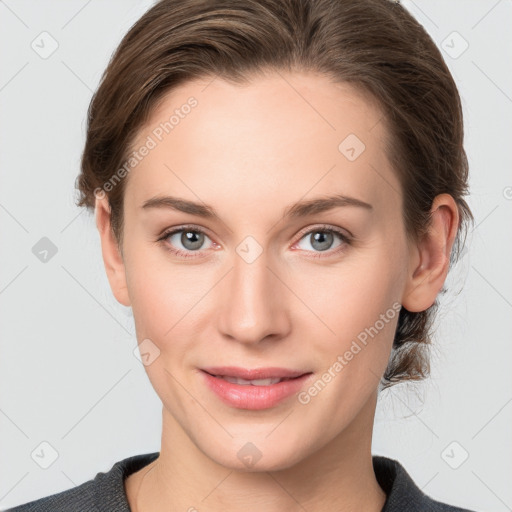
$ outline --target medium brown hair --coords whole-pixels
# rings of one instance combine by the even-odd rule
[[[386,153],[400,181],[403,195],[403,215],[407,236],[417,242],[429,226],[431,206],[436,194],[447,193],[454,197],[459,210],[459,228],[450,259],[451,266],[458,259],[463,245],[462,234],[473,216],[463,196],[467,194],[468,164],[463,144],[463,114],[457,87],[436,45],[425,30],[403,6],[390,0],[161,0],[146,12],[129,30],[112,56],[89,106],[86,140],[77,185],[79,192],[78,205],[94,209],[95,191],[109,181],[126,160],[136,135],[164,95],[189,80],[215,76],[234,83],[246,83],[254,75],[265,70],[313,71],[323,74],[336,82],[349,84],[376,99],[382,110],[387,133]],[[430,349],[434,314],[439,304],[437,297],[435,303],[424,312],[410,312],[402,306],[389,362],[381,383],[384,388],[405,380],[420,380],[430,374]],[[124,178],[108,191],[112,231],[122,252]]]

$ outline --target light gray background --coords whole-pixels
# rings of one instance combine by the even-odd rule
[[[0,1],[1,72],[0,77],[0,222],[1,236],[0,285],[1,328],[0,387],[0,505],[3,509],[73,487],[108,469],[119,459],[160,449],[161,405],[133,351],[136,343],[130,309],[119,305],[112,295],[105,275],[94,218],[74,206],[74,186],[84,139],[86,109],[111,54],[127,30],[153,2],[126,0],[21,1]],[[450,293],[443,297],[432,361],[432,379],[415,387],[400,385],[381,394],[377,411],[372,453],[398,458],[424,492],[437,499],[473,509],[500,512],[512,509],[512,385],[512,299],[511,240],[512,188],[510,137],[512,130],[512,30],[512,1],[417,0],[404,3],[437,42],[456,80],[464,105],[467,149],[471,175],[471,204],[476,220],[468,251],[449,276]],[[30,47],[45,30],[58,42],[58,49],[45,60]],[[31,250],[42,237],[50,238],[58,252],[43,264]],[[59,456],[46,470],[41,467],[52,453],[44,442],[48,442]],[[460,56],[463,41],[454,30],[470,45]]]

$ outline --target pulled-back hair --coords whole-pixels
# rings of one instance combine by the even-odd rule
[[[456,201],[459,212],[459,228],[450,259],[451,266],[457,261],[464,243],[468,222],[475,220],[464,198],[468,188],[468,163],[463,144],[463,114],[457,87],[439,50],[425,30],[403,6],[390,0],[161,0],[148,10],[129,30],[112,56],[89,106],[86,140],[77,185],[79,192],[78,205],[93,209],[98,191],[108,196],[113,234],[121,250],[123,237],[123,201],[126,177],[107,191],[105,186],[127,159],[134,139],[164,95],[190,80],[218,77],[236,84],[246,83],[259,72],[276,70],[318,72],[336,82],[349,84],[375,98],[383,113],[387,135],[385,151],[402,187],[404,223],[408,239],[418,242],[429,226],[431,206],[436,195],[448,192]],[[385,388],[401,381],[422,379],[429,375],[433,318],[439,304],[437,299],[426,311],[414,312],[401,308],[391,356],[381,384]]]

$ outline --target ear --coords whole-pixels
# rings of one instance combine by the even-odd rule
[[[444,193],[439,195],[434,199],[431,210],[431,223],[427,232],[418,244],[411,247],[409,263],[409,272],[402,300],[402,304],[408,311],[415,312],[425,311],[434,303],[437,296],[442,288],[448,274],[451,250],[458,230],[459,214],[456,203],[452,196]]]
[[[108,202],[108,197],[105,195],[100,199],[97,195],[95,206],[95,215],[96,223],[100,236],[102,255],[107,276],[113,293],[118,302],[126,306],[130,306],[131,302],[128,293],[125,268],[124,262],[111,228],[110,206]]]

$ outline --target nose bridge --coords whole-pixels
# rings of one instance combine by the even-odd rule
[[[225,287],[223,291],[220,324],[220,328],[225,334],[245,343],[256,343],[270,335],[280,336],[287,327],[286,311],[284,305],[282,285],[272,271],[268,268],[271,264],[268,252],[263,249],[252,237],[247,237],[236,249],[236,253],[233,257],[233,267],[227,278]]]

